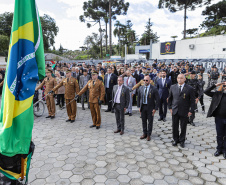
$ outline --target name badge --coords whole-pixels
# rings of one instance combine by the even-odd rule
[[[149,95],[149,98],[151,98],[151,92]]]
[[[186,98],[186,94],[184,92],[184,100]]]

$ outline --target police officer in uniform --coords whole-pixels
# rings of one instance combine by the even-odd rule
[[[217,84],[218,79],[220,76],[220,72],[219,74],[218,70],[216,66],[213,66],[213,71],[210,72],[210,81],[209,85],[212,86],[213,84]]]
[[[43,87],[44,85],[46,86],[44,94],[45,94],[46,98],[46,102],[48,110],[49,115],[45,118],[51,118],[51,119],[55,118],[55,102],[53,94],[48,94],[48,92],[52,90],[57,84],[57,83],[56,79],[52,77],[52,70],[48,69],[47,71],[46,69],[46,76],[47,76],[37,88],[35,89],[36,91]]]
[[[101,124],[100,105],[103,103],[105,94],[105,89],[104,85],[102,81],[98,79],[98,73],[97,71],[93,71],[92,76],[92,80],[89,80],[85,87],[77,94],[76,99],[88,90],[89,90],[89,97],[90,109],[93,122],[93,125],[90,126],[90,128],[96,127],[96,129],[99,129]]]
[[[79,92],[79,87],[77,79],[72,77],[71,74],[71,70],[68,69],[66,72],[66,78],[61,81],[56,87],[52,89],[49,93],[52,93],[58,89],[62,86],[65,86],[65,93],[66,105],[68,117],[69,117],[67,121],[66,119],[66,122],[71,122],[71,123],[75,122],[77,108],[77,104],[74,98],[75,98],[75,93],[78,94]]]
[[[191,79],[189,79],[187,80],[187,84],[191,86],[194,90],[195,94],[195,110],[197,110],[197,104],[203,93],[203,91],[201,85],[196,77],[196,72],[194,71],[192,71],[190,75]],[[192,126],[196,126],[195,125],[193,121],[195,117],[195,111],[189,118],[189,122]]]

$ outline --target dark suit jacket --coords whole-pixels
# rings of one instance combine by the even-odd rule
[[[117,83],[117,76],[116,75],[112,73],[110,78],[109,85],[109,89],[112,90],[114,85],[118,84]],[[105,88],[106,88],[108,75],[107,73],[104,77]]]
[[[103,82],[103,80],[101,76],[97,76],[99,77],[97,78]]]
[[[171,85],[172,84],[170,79],[166,78],[165,83],[163,88],[162,82],[162,78],[158,79],[158,80],[156,84],[156,88],[157,87],[159,94],[161,100],[161,98],[163,99],[167,99],[169,95],[169,92]]]
[[[195,95],[194,91],[192,87],[186,84],[185,84],[181,93],[179,95],[179,89],[178,84],[173,84],[170,89],[168,101],[168,105],[169,109],[172,109],[174,116],[177,112],[179,116],[181,116],[186,117],[188,114],[188,112],[194,113],[195,107]]]
[[[159,99],[159,94],[157,88],[151,85],[150,86],[147,99],[147,105],[151,113],[153,109],[158,110],[160,98]],[[140,86],[138,90],[137,105],[137,107],[141,109],[142,112],[143,104],[144,90],[145,86],[143,85],[144,86]]]
[[[136,83],[140,82],[139,81],[139,76],[135,71],[134,74],[132,72],[132,76],[136,79]]]
[[[128,88],[124,85],[122,85],[120,100],[121,108],[128,108],[130,100],[129,88]],[[113,87],[112,96],[112,101],[113,101],[112,106],[114,109],[115,103],[114,101],[116,93],[118,89],[118,85],[116,85]]]
[[[211,92],[215,87],[216,89],[216,85],[212,85],[211,87],[207,88],[204,92],[206,95],[212,97],[212,101],[207,114],[207,117],[211,117],[213,116],[213,112],[216,110],[219,105],[222,98],[223,93],[222,91],[212,92]]]

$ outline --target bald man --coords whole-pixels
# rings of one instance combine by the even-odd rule
[[[177,78],[178,83],[171,86],[169,94],[168,102],[168,106],[170,110],[172,116],[172,120],[173,140],[174,140],[172,144],[173,146],[177,146],[178,142],[180,145],[183,149],[185,146],[185,142],[187,125],[189,117],[194,113],[195,107],[195,93],[192,87],[186,84],[185,83],[186,79],[184,75],[185,74],[179,74]],[[179,135],[179,124],[180,123],[181,132]]]

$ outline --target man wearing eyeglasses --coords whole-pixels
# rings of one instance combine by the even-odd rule
[[[157,88],[151,85],[150,82],[150,76],[145,76],[144,79],[145,85],[141,86],[138,91],[137,106],[140,110],[142,119],[143,135],[139,138],[141,139],[145,139],[148,141],[150,141],[153,127],[153,121],[154,115],[159,106],[159,94]],[[148,124],[147,122],[148,120]]]

